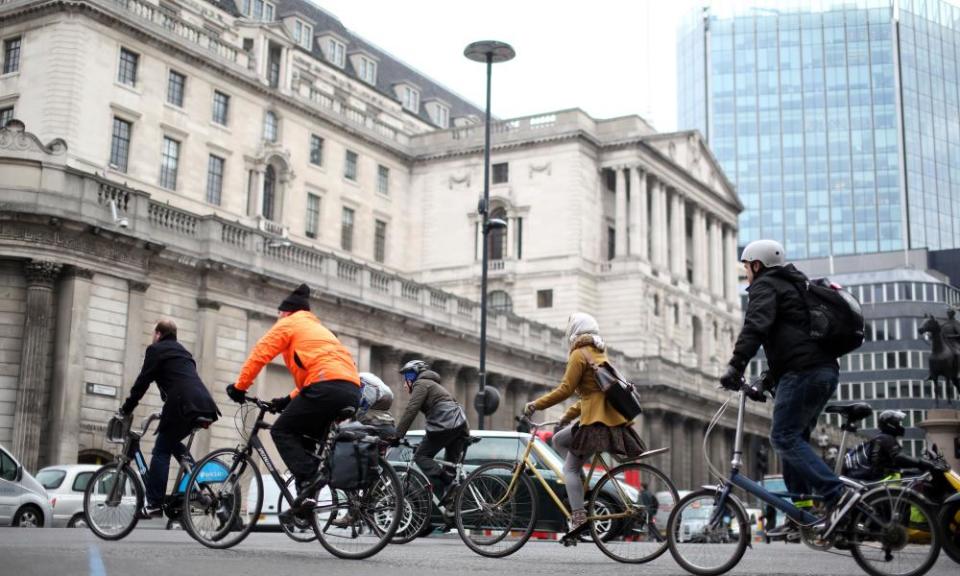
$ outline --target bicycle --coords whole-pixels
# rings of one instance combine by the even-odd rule
[[[309,521],[320,544],[333,555],[346,559],[362,559],[376,554],[387,544],[399,523],[401,494],[399,479],[381,455],[378,462],[379,476],[368,486],[355,490],[333,489],[327,486],[328,461],[340,431],[338,422],[351,418],[354,408],[344,408],[331,425],[319,457],[319,473],[302,493],[294,498],[258,437],[259,431],[271,428],[264,418],[267,413],[276,413],[272,404],[249,396],[236,414],[244,419],[245,406],[255,406],[258,410],[252,429],[241,446],[217,450],[205,456],[198,465],[202,468],[210,462],[216,462],[225,467],[228,473],[222,482],[188,482],[186,497],[190,504],[183,516],[184,526],[196,532],[199,542],[211,548],[229,548],[244,540],[258,521],[263,502],[263,480],[252,457],[255,450],[280,489],[283,498],[290,507],[298,506],[306,496],[313,497],[317,504],[309,514]]]
[[[911,478],[873,482],[863,484],[841,477],[842,482],[861,493],[859,499],[834,525],[838,527],[824,538],[817,527],[827,519],[797,507],[787,500],[821,500],[815,495],[770,492],[741,473],[745,408],[750,383],[743,382],[739,394],[739,406],[730,475],[726,478],[711,464],[707,450],[709,436],[730,404],[729,398],[718,410],[706,430],[703,446],[704,457],[711,474],[721,481],[716,487],[706,487],[686,495],[671,512],[667,527],[669,548],[672,556],[687,571],[698,576],[716,576],[732,569],[741,560],[750,541],[750,528],[744,506],[731,489],[737,487],[778,509],[800,527],[801,539],[807,546],[817,550],[848,549],[859,566],[871,576],[921,576],[934,564],[939,553],[941,537],[928,501],[911,488],[917,483],[929,478],[929,474]],[[853,423],[871,413],[861,403],[844,406],[830,406],[827,411],[845,415],[844,433],[853,428]],[[887,571],[880,567],[897,561],[897,570]],[[901,569],[908,562],[911,568]]]
[[[153,421],[160,419],[160,412],[154,412],[147,417],[140,431],[132,430],[132,417],[113,416],[107,427],[107,442],[123,444],[123,449],[114,462],[105,465],[96,471],[88,483],[84,493],[83,510],[85,521],[95,535],[106,540],[118,540],[127,536],[135,527],[140,519],[145,518],[144,503],[146,488],[144,480],[148,470],[139,442]],[[210,426],[214,420],[206,418],[197,418],[186,444],[187,449],[184,457],[177,457],[179,468],[172,492],[165,496],[162,508],[170,523],[176,520],[182,515],[184,496],[184,480],[192,474],[194,464],[189,455],[195,433]],[[202,482],[218,477],[223,471],[212,467],[199,469],[198,479]]]
[[[538,429],[558,424],[554,422],[534,423],[524,419],[531,427],[530,439],[516,461],[494,462],[479,467],[468,476],[457,497],[455,512],[458,532],[465,544],[476,553],[488,557],[505,557],[517,551],[526,543],[537,528],[539,496],[547,496],[568,522],[572,515],[530,458]],[[680,498],[672,482],[660,469],[639,460],[666,452],[668,447],[647,451],[616,466],[608,466],[603,454],[595,454],[584,481],[587,495],[587,521],[575,530],[565,533],[560,542],[566,546],[575,545],[588,529],[594,542],[604,554],[617,561],[627,563],[643,563],[655,559],[667,550],[667,542],[648,538],[649,523],[653,520],[653,511],[641,502],[640,491],[633,487],[641,479],[654,491],[668,491],[675,503]],[[600,467],[606,471],[590,489],[594,474]],[[538,481],[542,492],[536,494],[531,476]],[[611,493],[616,495],[616,501],[609,501]],[[552,471],[562,478],[562,470]]]
[[[411,460],[418,444],[412,444],[404,439],[397,444],[411,450],[404,453],[405,463],[395,470],[401,479],[404,497],[404,507],[401,517],[401,523],[390,543],[395,544],[406,544],[419,537],[428,535],[432,529],[433,510],[441,508],[441,499],[434,494],[433,487],[429,480]],[[441,467],[452,472],[455,478],[447,491],[455,503],[455,497],[466,477],[463,467],[466,449],[456,462],[434,459]],[[443,515],[443,521],[448,527],[452,527],[452,520],[445,508]],[[482,440],[480,437],[470,436],[467,440],[466,448]]]

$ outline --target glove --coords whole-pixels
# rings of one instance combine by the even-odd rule
[[[726,370],[720,378],[720,384],[722,388],[732,391],[739,391],[741,387],[743,379],[743,372],[731,365],[728,365]]]
[[[553,432],[556,434],[565,428],[569,426],[571,422],[566,420],[561,420],[554,428]]]
[[[528,418],[532,416],[537,410],[533,402],[528,402],[524,407],[523,411],[523,415]]]
[[[233,401],[241,404],[246,401],[246,392],[237,388],[234,384],[231,384],[226,387],[226,392],[229,398]]]
[[[757,379],[753,380],[745,390],[747,397],[751,400],[762,403],[767,401],[766,392],[770,389],[771,379],[768,371],[764,371]]]
[[[270,402],[272,406],[274,411],[278,413],[282,412],[290,403],[292,399],[289,395],[275,398]]]

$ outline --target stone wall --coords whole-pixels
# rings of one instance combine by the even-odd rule
[[[25,306],[26,284],[18,262],[0,261],[0,443],[10,446],[13,436],[13,422],[19,379]]]

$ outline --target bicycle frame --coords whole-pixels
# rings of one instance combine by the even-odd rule
[[[522,456],[517,460],[513,475],[502,500],[498,502],[497,506],[501,505],[512,497],[513,492],[518,484],[520,475],[526,470],[530,471],[553,501],[565,518],[569,519],[573,516],[559,497],[550,487],[547,481],[536,467],[530,457],[536,438],[535,432],[539,428],[554,425],[559,422],[545,422],[533,426]],[[626,496],[618,481],[611,482],[616,486],[622,502],[625,506],[625,511],[621,512],[586,517],[588,521],[594,521],[615,520],[632,516],[633,505]],[[596,453],[593,458],[590,469],[584,480],[584,489],[588,488],[594,472],[599,465],[608,470],[613,469],[604,461],[602,453]],[[553,470],[551,466],[551,470],[562,479],[562,471]]]

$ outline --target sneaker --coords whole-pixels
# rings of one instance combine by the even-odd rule
[[[587,517],[585,509],[581,509],[573,510],[571,517],[568,522],[568,533],[574,532],[586,523]]]
[[[158,505],[146,505],[138,514],[139,519],[148,519],[160,517],[163,515],[163,507]]]
[[[828,539],[839,523],[854,505],[859,501],[861,494],[859,490],[847,487],[840,496],[832,504],[828,504],[827,509],[827,513],[823,522],[816,527],[819,534],[822,539]]]
[[[330,524],[339,528],[344,529],[350,527],[354,522],[353,514],[348,512],[344,515],[338,517],[330,522]]]
[[[783,538],[789,540],[793,537],[800,537],[800,529],[793,523],[788,521],[781,525],[777,526],[766,532],[766,536],[772,539],[776,539]]]

